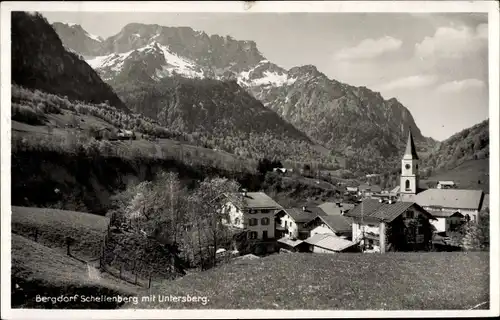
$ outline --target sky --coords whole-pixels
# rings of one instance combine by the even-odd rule
[[[410,110],[423,135],[442,140],[465,128],[469,127],[488,118],[488,19],[486,13],[330,13],[165,13],[54,12],[41,12],[51,23],[55,21],[80,24],[89,33],[106,38],[119,32],[126,24],[134,22],[167,26],[187,26],[210,34],[229,35],[238,40],[253,40],[262,54],[270,61],[284,68],[312,64],[330,78],[356,86],[365,86],[380,93],[387,99],[394,97]]]

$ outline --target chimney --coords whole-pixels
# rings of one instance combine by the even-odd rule
[[[393,202],[392,198],[391,200],[390,198],[388,201],[388,204],[392,204]]]
[[[247,189],[242,189],[242,193],[243,197],[247,197]]]
[[[381,197],[379,200],[379,203],[383,203],[383,199]]]
[[[306,211],[306,206],[303,206],[302,209],[304,211]]]

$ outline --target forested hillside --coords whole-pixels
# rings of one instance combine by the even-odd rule
[[[489,119],[488,119],[474,126],[463,130],[444,141],[440,143],[438,148],[425,159],[423,164],[428,170],[437,171],[444,169],[452,169],[469,160],[474,160],[489,159]]]
[[[36,89],[66,97],[71,100],[78,100],[96,103],[108,101],[110,105],[128,112],[127,107],[118,97],[110,86],[102,81],[98,74],[84,61],[76,54],[65,49],[58,35],[44,17],[37,13],[33,14],[24,12],[12,12],[12,82],[24,87]]]

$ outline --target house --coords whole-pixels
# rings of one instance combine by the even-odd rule
[[[454,181],[438,181],[437,188],[439,189],[443,189],[454,188],[456,187],[456,183],[455,185]]]
[[[303,241],[309,245],[309,251],[315,253],[328,253],[351,252],[355,252],[359,251],[357,244],[353,242],[336,236],[332,234],[316,234]]]
[[[355,194],[357,194],[359,190],[358,187],[347,186],[346,189],[346,193]]]
[[[304,228],[309,229],[309,236],[312,236],[316,234],[330,234],[348,239],[351,239],[352,235],[352,220],[342,215],[328,215],[326,216],[317,216],[316,218],[305,224]]]
[[[264,192],[244,192],[240,193],[225,194],[227,201],[223,211],[228,214],[228,218],[224,219],[224,223],[234,227],[249,230],[248,235],[249,239],[264,240],[275,238],[275,221],[274,217],[277,211],[283,208]]]
[[[383,193],[378,193],[372,194],[371,198],[374,199],[378,200],[383,199],[381,200],[387,201],[391,200],[393,201],[397,201],[398,197],[398,194],[396,193],[386,192],[388,193],[381,192]]]
[[[436,211],[428,210],[428,212],[432,214],[436,219],[436,220],[431,221],[432,225],[435,227],[435,231],[439,233],[443,232],[448,235],[451,232],[455,232],[466,220],[464,215],[457,211]]]
[[[408,137],[407,145],[402,160],[402,168],[399,193],[399,201],[414,202],[425,210],[454,212],[458,211],[468,219],[474,221],[478,221],[478,214],[481,209],[484,198],[484,194],[482,190],[474,190],[450,188],[436,188],[424,189],[420,187],[419,170],[419,158],[414,143],[412,135],[410,130]],[[446,186],[451,182],[442,181]]]
[[[352,241],[359,243],[366,249],[378,252],[384,252],[388,250],[404,251],[419,248],[424,248],[429,244],[432,239],[432,227],[430,221],[435,219],[431,214],[414,202],[402,202],[384,201],[372,199],[367,199],[344,215],[352,218],[353,222],[352,227]]]
[[[326,202],[318,206],[320,208],[328,215],[342,215],[346,212],[353,208],[354,208],[354,204],[338,202]]]
[[[359,188],[358,195],[362,197],[371,197],[373,193],[374,194],[381,193],[382,189],[379,185],[375,185],[363,184],[359,186]]]
[[[309,247],[307,243],[306,243],[302,240],[297,239],[293,239],[289,237],[283,237],[277,241],[278,243],[278,247],[281,249],[285,249],[292,252],[307,252]]]
[[[293,239],[306,239],[309,235],[309,230],[304,228],[304,225],[318,216],[326,216],[326,214],[321,208],[317,207],[308,207],[304,206],[301,208],[288,208],[280,210],[276,213],[276,227],[278,236],[285,236],[289,237]]]

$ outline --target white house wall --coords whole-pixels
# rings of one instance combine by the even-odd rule
[[[326,253],[333,254],[337,252],[329,250],[316,246],[312,246],[312,252],[315,253]]]
[[[287,234],[288,236],[294,238],[292,237],[298,238],[299,233],[297,224],[295,222],[288,214],[285,214],[281,219],[281,227],[285,228],[286,231],[287,229]]]
[[[228,202],[225,207],[225,208],[228,212],[229,217],[229,223],[228,222],[228,221],[224,221],[225,224],[229,224],[235,227],[241,228],[243,229],[244,228],[244,224],[243,213],[238,209],[232,203]]]
[[[446,218],[436,217],[437,221],[435,220],[430,220],[431,224],[435,227],[437,232],[445,232],[446,230]]]
[[[315,235],[316,234],[331,234],[335,235],[335,233],[329,228],[324,224],[318,226],[311,230],[310,235],[311,236]]]

